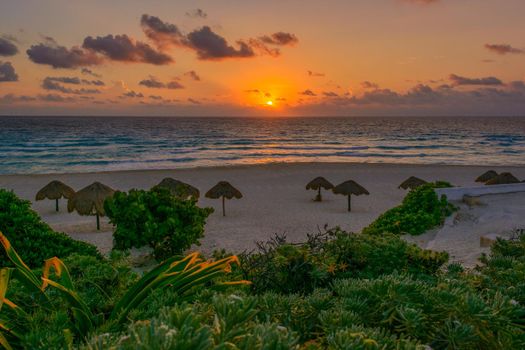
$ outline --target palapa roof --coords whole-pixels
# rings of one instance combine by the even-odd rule
[[[334,194],[351,195],[355,195],[357,196],[365,194],[365,195],[369,195],[369,192],[363,187],[356,182],[352,180],[348,180],[336,186],[332,190]]]
[[[505,172],[500,174],[486,182],[486,185],[509,184],[518,183],[521,181],[515,177],[509,172]]]
[[[236,198],[239,199],[243,197],[242,193],[228,182],[226,181],[220,181],[205,194],[205,197],[215,199],[223,197],[223,196],[228,199]]]
[[[75,192],[72,188],[65,184],[57,180],[54,180],[42,188],[36,195],[36,201],[47,199],[53,200],[62,198],[69,198],[75,194]]]
[[[197,199],[200,197],[200,191],[196,188],[188,184],[178,180],[171,178],[165,178],[157,185],[153,188],[165,188],[169,190],[174,196],[185,199],[191,196]]]
[[[99,182],[94,182],[94,183],[80,190],[68,200],[68,212],[71,212],[75,210],[81,215],[91,215],[97,213],[100,215],[105,215],[104,206],[104,201],[113,195],[115,191],[111,188]]]
[[[318,190],[319,188],[323,188],[327,190],[331,189],[335,186],[323,177],[316,177],[316,178],[312,180],[306,185],[306,189],[308,190],[312,189],[314,190]]]
[[[407,189],[414,189],[418,187],[427,183],[428,182],[424,180],[414,176],[410,176],[410,177],[400,184],[398,188]]]
[[[498,176],[498,174],[497,172],[493,170],[488,170],[490,171],[487,171],[478,177],[477,177],[475,181],[484,183]]]

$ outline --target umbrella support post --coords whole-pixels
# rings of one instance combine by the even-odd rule
[[[351,212],[351,195],[348,195],[348,212]]]
[[[56,204],[55,207],[56,212],[59,212],[59,201],[58,199],[54,200],[56,201],[55,204]]]
[[[99,215],[97,212],[96,216],[97,230],[100,230],[100,222]]]
[[[225,198],[226,197],[222,196],[222,208],[223,216],[226,216],[225,211]]]
[[[318,189],[318,191],[317,196],[316,196],[314,201],[320,202],[322,201],[321,188],[320,186]]]

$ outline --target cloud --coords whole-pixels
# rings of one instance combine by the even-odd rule
[[[237,41],[239,48],[235,48],[227,43],[227,41],[221,36],[213,32],[209,26],[205,26],[200,29],[190,32],[187,36],[187,45],[195,50],[199,59],[204,60],[219,60],[227,58],[243,58],[256,56],[254,50],[245,42],[241,41]]]
[[[170,89],[182,89],[185,87],[177,81],[176,80],[166,83],[160,81],[153,76],[151,76],[147,79],[142,80],[138,83],[149,88]]]
[[[300,95],[309,96],[317,96],[312,90],[308,89],[305,90],[299,93]]]
[[[323,77],[326,75],[323,73],[321,73],[308,70],[308,72],[307,70],[308,76],[313,77]]]
[[[0,61],[0,82],[14,82],[18,81],[18,76],[15,71],[14,67],[12,66],[11,62],[4,62]]]
[[[80,85],[81,84],[81,80],[79,78],[75,77],[47,77],[46,79],[50,81],[61,82],[61,83],[70,84]]]
[[[361,83],[361,87],[365,89],[378,89],[379,87],[379,85],[375,83],[368,81],[364,81],[362,82]]]
[[[245,93],[256,93],[256,94],[260,93],[260,90],[256,89],[247,89],[249,90],[244,90]]]
[[[176,25],[168,23],[163,21],[159,18],[155,16],[150,16],[144,13],[141,18],[141,25],[143,30],[147,37],[153,41],[159,48],[166,48],[173,45],[178,46],[185,46],[185,37]]]
[[[42,83],[42,88],[46,90],[52,90],[61,92],[65,94],[74,94],[78,95],[89,94],[97,94],[101,91],[97,89],[87,89],[83,88],[77,89],[73,89],[62,85],[59,83],[78,85],[82,82],[77,78],[57,77],[46,77]]]
[[[193,104],[199,105],[202,103],[197,100],[192,98],[188,98],[187,101]]]
[[[49,81],[56,82],[65,84],[82,85],[80,84],[88,85],[101,86],[105,86],[104,82],[100,80],[93,80],[81,79],[77,77],[48,77],[45,79]]]
[[[99,74],[98,74],[87,68],[82,68],[81,71],[82,74],[88,75],[92,76],[96,78],[100,78],[103,77]]]
[[[12,42],[9,38],[4,36],[0,36],[0,56],[12,56],[17,54],[18,53],[18,49],[16,45],[12,43]]]
[[[336,93],[331,91],[326,91],[328,92],[323,92],[323,95],[326,97],[336,97],[340,96]]]
[[[141,92],[138,93],[132,90],[130,90],[126,92],[119,98],[143,98],[144,96]]]
[[[525,82],[521,81],[513,81],[508,84],[511,90],[516,90],[525,92]]]
[[[38,94],[38,99],[42,101],[49,102],[74,102],[76,101],[75,98],[71,97],[65,97],[58,94],[49,93],[51,94],[39,95]]]
[[[90,85],[101,86],[105,86],[105,83],[103,81],[99,80],[89,80],[83,79],[81,80],[83,84]]]
[[[203,9],[198,8],[191,11],[186,12],[186,14],[185,15],[191,18],[200,18],[204,19],[207,18],[207,13],[202,10]]]
[[[378,89],[366,91],[362,95],[332,97],[326,96],[317,99],[305,100],[301,103],[291,107],[292,112],[304,115],[318,115],[322,113],[328,115],[413,115],[421,116],[428,115],[506,115],[522,115],[525,111],[525,81],[515,81],[499,86],[480,86],[471,91],[452,86],[442,86],[435,88],[422,84],[416,85],[404,92],[395,91],[388,89]]]
[[[149,98],[152,99],[157,100],[161,100],[163,99],[162,96],[156,95],[150,95]]]
[[[84,66],[97,65],[102,63],[102,59],[93,52],[76,47],[69,49],[63,46],[56,45],[48,40],[48,42],[35,45],[32,45],[26,52],[30,60],[38,64],[43,64],[52,66],[54,68],[75,68]]]
[[[166,88],[169,89],[183,89],[184,87],[183,85],[178,82],[179,81],[174,80],[166,84]]]
[[[156,79],[155,77],[151,77],[147,79],[145,79],[139,82],[139,85],[142,85],[151,88],[165,88],[165,84],[157,80]]]
[[[19,102],[29,102],[37,100],[35,99],[37,98],[31,96],[23,95],[6,94],[6,95],[0,97],[0,104],[11,104]]]
[[[215,32],[208,26],[204,26],[185,34],[175,25],[164,21],[157,17],[144,14],[141,18],[141,25],[146,36],[155,43],[158,48],[163,51],[173,46],[178,47],[183,47],[195,51],[199,59],[204,60],[214,60],[216,61],[231,58],[245,58],[254,57],[260,54],[267,54],[275,57],[281,54],[279,48],[272,48],[267,45],[282,46],[291,46],[298,42],[297,36],[284,32],[277,32],[273,34],[245,40],[237,40],[234,45],[230,44],[225,38]]]
[[[505,44],[485,44],[485,48],[490,51],[500,55],[511,54],[524,54],[525,52],[524,50],[512,47],[511,45]]]
[[[298,39],[294,34],[285,32],[277,32],[270,35],[267,35],[259,37],[259,40],[266,44],[284,46],[292,46],[298,43]]]
[[[197,81],[201,81],[201,79],[199,75],[194,71],[192,70],[193,71],[189,71],[185,73],[184,74],[184,75],[190,77],[192,80]]]
[[[495,77],[473,78],[468,78],[456,75],[457,74],[452,74],[448,77],[453,83],[455,85],[501,85],[503,84],[501,80]]]
[[[147,44],[139,41],[136,41],[124,34],[122,35],[109,35],[102,37],[98,37],[94,38],[89,36],[84,39],[83,48],[97,52],[112,60],[125,62],[146,63],[156,65],[165,65],[173,62],[173,59],[167,54],[157,51]]]

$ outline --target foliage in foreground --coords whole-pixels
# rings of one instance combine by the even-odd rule
[[[243,278],[251,281],[253,291],[257,293],[272,291],[283,293],[310,293],[314,288],[329,286],[334,280],[342,278],[375,278],[381,275],[396,272],[404,272],[419,275],[434,275],[448,260],[448,253],[424,250],[403,240],[396,235],[388,234],[377,236],[347,233],[336,228],[325,232],[307,236],[308,240],[303,244],[295,244],[287,243],[285,237],[276,235],[273,239],[265,243],[258,243],[258,251],[240,255]]]
[[[315,288],[311,292],[298,294],[284,294],[271,291],[249,296],[238,291],[234,296],[228,294],[200,295],[197,302],[192,305],[181,304],[158,311],[157,305],[152,306],[151,316],[144,320],[145,313],[134,315],[134,321],[124,332],[114,332],[93,336],[83,348],[91,350],[114,349],[230,349],[420,349],[519,349],[525,347],[525,308],[522,302],[514,298],[516,291],[508,288],[511,283],[518,282],[519,275],[512,275],[512,265],[497,263],[504,256],[510,259],[525,259],[525,237],[509,242],[498,241],[490,256],[485,257],[476,273],[466,272],[458,265],[450,265],[447,271],[437,270],[428,274],[390,271],[373,276],[341,277],[321,288]],[[368,265],[385,264],[379,260],[370,260]],[[409,263],[415,270],[421,261],[413,261]],[[515,285],[524,295],[523,283]],[[399,238],[392,235],[384,238],[397,241]],[[491,279],[480,284],[480,279]],[[505,276],[512,276],[508,281]]]
[[[0,189],[0,229],[5,235],[19,251],[22,259],[31,267],[36,267],[41,265],[43,261],[52,257],[56,256],[60,258],[64,258],[72,254],[90,255],[101,258],[96,247],[90,244],[74,240],[65,234],[53,231],[47,224],[43,222],[36,212],[32,211],[30,202],[19,198],[11,191]],[[0,252],[0,266],[8,266],[9,260],[3,252]]]
[[[219,349],[274,350],[297,349],[298,337],[287,329],[274,323],[256,319],[259,310],[256,305],[258,299],[247,297],[241,297],[234,295],[228,296],[216,295],[209,303],[192,305],[184,304],[178,305],[170,309],[163,309],[158,317],[151,320],[134,322],[123,334],[104,334],[92,337],[82,349],[89,350],[115,349],[121,350],[142,349],[193,349],[198,350]]]
[[[454,206],[448,202],[444,195],[440,199],[433,189],[437,188],[452,187],[449,183],[443,182],[437,182],[435,183],[429,183],[418,187],[410,191],[403,200],[402,204],[387,211],[378,217],[376,220],[362,231],[366,234],[381,234],[386,233],[419,235],[430,229],[440,225],[444,222],[445,218],[452,214],[455,210]]]
[[[202,261],[196,252],[180,260],[175,257],[168,259],[147,273],[139,280],[129,287],[125,294],[115,302],[109,313],[96,313],[81,297],[74,286],[72,277],[63,261],[55,257],[45,261],[41,278],[28,268],[4,235],[0,231],[0,241],[6,254],[15,267],[0,269],[0,344],[7,348],[14,346],[24,345],[24,338],[32,338],[31,329],[33,325],[31,314],[39,313],[41,308],[51,310],[55,308],[62,311],[62,332],[70,335],[63,341],[73,342],[73,336],[82,340],[91,332],[98,328],[114,328],[126,322],[128,314],[139,306],[154,292],[166,288],[176,295],[178,300],[182,301],[193,296],[197,288],[230,271],[232,263],[239,263],[235,255],[214,262]],[[12,277],[18,280],[27,293],[26,297],[38,301],[29,308],[24,308],[17,304],[21,298],[19,289],[17,294],[10,295],[9,285]],[[248,283],[245,281],[219,283],[216,287]],[[45,325],[36,325],[36,329],[41,327]],[[106,286],[97,286],[101,289]]]
[[[212,213],[213,209],[209,208],[201,208],[197,206],[195,200],[183,200],[172,195],[169,190],[162,188],[157,188],[149,191],[141,190],[131,190],[127,192],[117,192],[105,202],[105,213],[116,227],[113,235],[115,249],[123,250],[148,246],[152,248],[155,256],[159,261],[175,255],[180,255],[193,244],[199,244],[199,239],[203,237],[206,218]]]
[[[477,268],[478,273],[473,276],[474,282],[480,290],[490,293],[504,293],[521,305],[525,305],[525,229],[515,230],[515,236],[510,240],[498,239],[491,249],[490,256],[484,254],[480,259],[483,265]]]

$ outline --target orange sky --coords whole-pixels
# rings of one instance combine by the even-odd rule
[[[132,0],[75,2],[63,0],[16,0],[0,4],[0,114],[197,115],[442,115],[525,114],[525,25],[522,16],[525,11],[525,2],[521,0],[433,0],[273,1],[150,1]],[[116,41],[116,35],[125,35],[126,45]],[[68,82],[62,78],[77,78],[78,83]],[[9,43],[18,49],[14,54]]]

